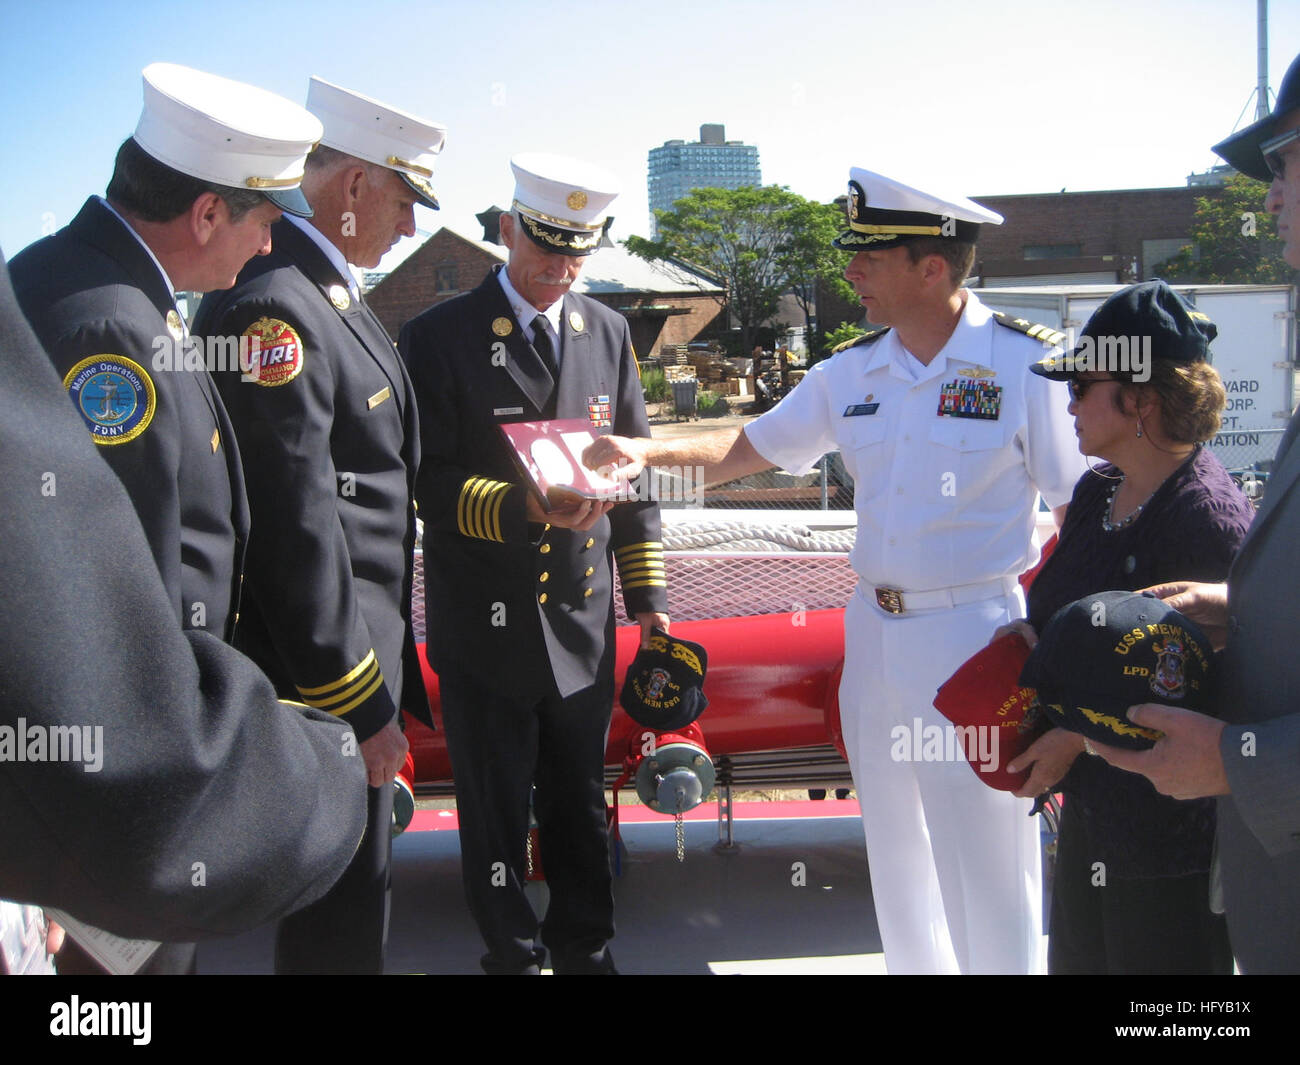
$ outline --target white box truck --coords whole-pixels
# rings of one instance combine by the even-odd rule
[[[1260,474],[1267,474],[1283,431],[1297,402],[1296,329],[1296,289],[1288,285],[1174,285],[1175,290],[1218,325],[1218,336],[1211,346],[1211,360],[1224,382],[1227,398],[1221,431],[1211,443],[1218,458],[1251,492]],[[1073,340],[1103,301],[1123,285],[1082,284],[1046,287],[1013,287],[977,289],[980,300],[995,310],[1056,328]]]

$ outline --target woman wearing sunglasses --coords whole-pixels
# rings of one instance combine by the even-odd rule
[[[1197,580],[1221,582],[1254,514],[1252,508],[1205,443],[1218,431],[1226,394],[1217,373],[1206,360],[1217,327],[1159,280],[1117,291],[1092,315],[1074,351],[1049,357],[1032,369],[1044,376],[1068,382],[1080,451],[1103,460],[1077,483],[1056,548],[1028,592],[1028,620],[1014,626],[1029,642],[1060,606],[1102,590],[1135,590],[1194,573]],[[1076,734],[1053,728],[1008,767],[1032,770],[1020,795],[1065,791],[1049,930],[1049,973],[1232,973],[1232,961],[1225,924],[1208,906],[1208,881],[1214,825],[1214,800],[1177,801],[1157,793],[1146,778],[1113,768],[1099,758],[1084,756],[1085,740]]]

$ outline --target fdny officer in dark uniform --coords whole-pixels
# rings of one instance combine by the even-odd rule
[[[112,466],[133,500],[181,628],[199,629],[229,640],[236,617],[248,515],[238,453],[230,423],[207,370],[206,353],[190,345],[172,292],[229,287],[249,258],[269,252],[271,225],[282,212],[311,213],[300,189],[305,156],[320,134],[320,123],[303,108],[263,90],[175,65],[155,63],[144,70],[144,107],[135,133],[121,146],[106,198],[92,197],[68,226],[16,256],[10,266],[18,301],[48,352],[99,453]],[[155,972],[182,972],[193,968],[193,945],[171,945],[160,950],[151,964]]]
[[[412,496],[419,457],[418,421],[412,387],[390,337],[363,300],[348,264],[371,269],[400,237],[414,235],[414,205],[438,206],[428,181],[446,129],[313,77],[306,105],[325,125],[320,147],[308,158],[303,190],[314,211],[311,222],[285,219],[273,227],[274,251],[246,268],[233,290],[206,297],[195,323],[196,333],[242,339],[246,368],[219,374],[218,383],[241,441],[253,522],[240,644],[269,673],[283,694],[351,722],[369,773],[371,818],[365,841],[348,873],[323,900],[281,922],[277,939],[276,972],[383,972],[387,925],[393,780],[408,751],[398,714],[404,706],[431,723],[412,636],[410,614],[415,524]]]
[[[455,777],[465,889],[488,950],[481,963],[488,973],[539,972],[544,957],[535,916],[524,894],[530,797],[539,827],[541,862],[551,891],[541,933],[556,973],[613,973],[615,965],[606,945],[614,930],[603,789],[604,750],[613,699],[614,637],[611,560],[617,560],[628,613],[640,622],[645,643],[651,624],[668,625],[658,506],[651,502],[589,503],[545,513],[516,473],[499,424],[564,418],[589,418],[593,427],[645,433],[648,425],[627,322],[610,308],[568,290],[602,237],[615,186],[609,175],[577,160],[528,154],[512,160],[517,185],[512,210],[499,220],[510,258],[471,293],[431,308],[405,326],[399,342],[419,398],[423,457],[416,493],[425,527],[424,551],[430,662],[440,675],[443,717]]]
[[[177,941],[244,931],[323,894],[348,865],[362,833],[365,809],[362,759],[343,755],[348,725],[319,712],[278,705],[269,682],[251,661],[204,629],[177,627],[174,596],[165,590],[131,499],[100,455],[18,307],[0,262],[0,346],[7,371],[0,380],[0,482],[7,486],[4,563],[0,577],[0,895],[59,907],[115,934]],[[99,736],[92,767],[86,743],[72,745],[84,760],[54,759],[52,745],[33,750],[29,738],[68,729]]]

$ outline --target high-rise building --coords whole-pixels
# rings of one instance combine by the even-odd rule
[[[669,210],[674,202],[686,196],[692,188],[709,187],[733,188],[762,185],[757,147],[725,139],[725,126],[721,124],[705,124],[700,126],[700,141],[688,143],[682,140],[671,140],[649,151],[648,187],[652,232],[654,228],[654,210]]]

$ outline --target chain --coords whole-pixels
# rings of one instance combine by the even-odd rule
[[[684,822],[682,807],[684,793],[683,789],[677,788],[677,808],[675,812],[676,852],[677,862],[682,863],[685,859]]]
[[[527,875],[530,879],[534,873],[533,850],[533,835],[531,829],[527,832],[526,839],[526,847]]]

